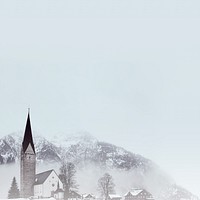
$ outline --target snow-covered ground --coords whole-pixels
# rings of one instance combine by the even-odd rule
[[[48,198],[36,199],[39,200],[57,200],[55,198],[51,197],[52,198]],[[13,200],[31,200],[28,198],[15,198],[17,199],[12,199]],[[10,200],[10,199],[2,198],[0,198],[0,200]]]

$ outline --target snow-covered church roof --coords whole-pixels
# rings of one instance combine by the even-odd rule
[[[35,182],[34,185],[39,185],[44,183],[45,181],[54,170],[48,170],[50,171],[41,172],[43,173],[36,174],[35,178]]]

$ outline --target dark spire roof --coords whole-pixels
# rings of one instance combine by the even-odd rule
[[[34,143],[33,142],[32,133],[30,119],[29,112],[28,115],[25,129],[24,138],[22,144],[23,152],[25,152],[29,144],[30,144],[33,149],[34,153],[35,153]]]

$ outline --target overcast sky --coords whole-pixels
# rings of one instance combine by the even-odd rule
[[[36,132],[50,136],[57,134],[66,134],[86,131],[101,140],[108,141],[151,159],[160,166],[180,184],[199,195],[200,175],[200,77],[200,2],[192,0],[170,0],[166,1],[158,0],[102,0],[98,1],[90,0],[61,0],[57,1],[47,0],[24,1],[2,0],[0,4],[0,123],[0,137],[10,133],[24,130],[28,107],[31,107],[31,117],[33,128]]]

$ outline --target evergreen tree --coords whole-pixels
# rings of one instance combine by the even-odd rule
[[[20,196],[20,194],[16,180],[16,179],[14,176],[12,182],[9,192],[8,190],[8,199],[19,198]]]

